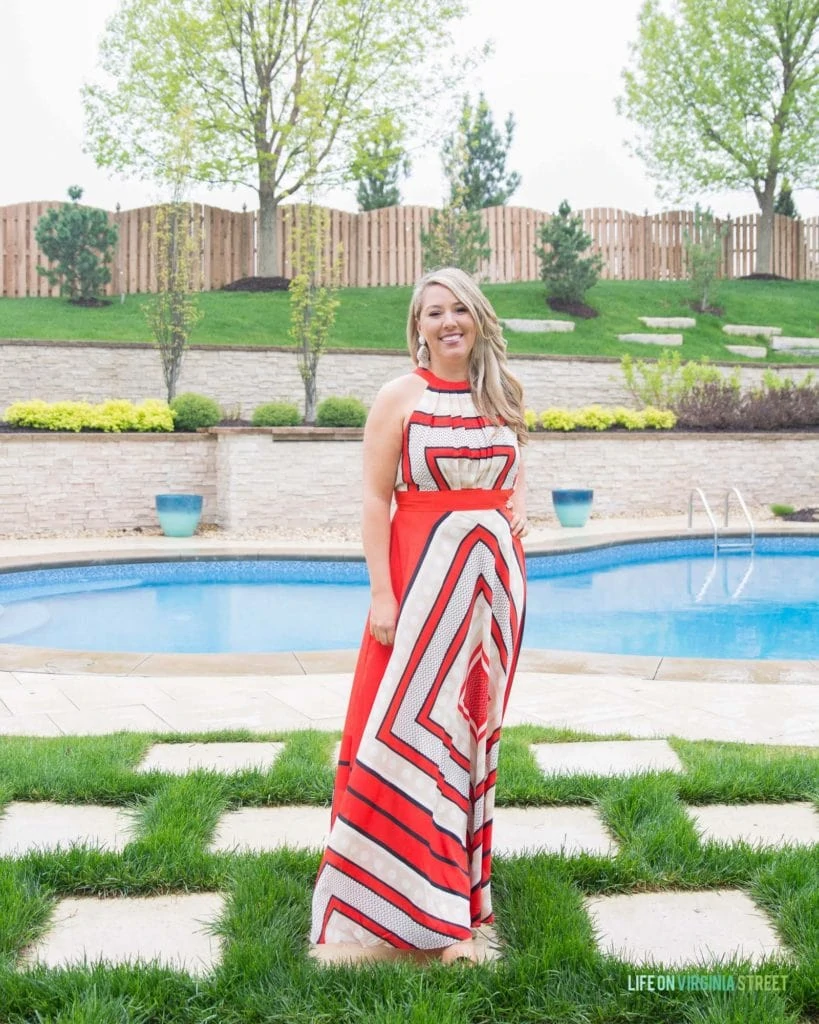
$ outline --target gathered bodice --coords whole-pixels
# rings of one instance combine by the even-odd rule
[[[468,381],[452,382],[440,379],[428,370],[418,369],[417,373],[425,379],[427,386],[408,420],[404,433],[395,490],[422,491],[437,491],[471,489],[501,490],[513,488],[518,469],[519,451],[515,433],[510,427],[494,423],[476,411]]]

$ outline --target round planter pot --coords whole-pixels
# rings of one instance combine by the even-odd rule
[[[201,495],[193,494],[174,494],[159,494],[155,496],[155,504],[161,528],[166,536],[173,537],[188,537],[193,535],[198,525],[202,511],[203,499]]]
[[[560,522],[563,527],[581,527],[585,525],[590,515],[594,493],[592,489],[553,489],[551,493],[554,510]]]

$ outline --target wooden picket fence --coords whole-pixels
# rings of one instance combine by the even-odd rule
[[[342,286],[411,285],[422,273],[421,231],[428,230],[434,207],[400,206],[362,213],[330,210],[325,252],[328,261],[340,245]],[[609,208],[579,210],[595,251],[603,257],[602,278],[626,280],[676,280],[685,277],[685,234],[694,230],[694,214],[690,210],[641,215]],[[194,290],[216,290],[236,279],[257,274],[258,211],[237,212],[191,203],[189,229],[199,242],[192,283]],[[482,211],[482,220],[489,230],[491,255],[481,268],[482,279],[493,283],[532,280],[539,278],[539,263],[535,253],[539,228],[550,216],[542,211],[519,207],[494,207]],[[35,240],[36,224],[47,209],[62,205],[56,202],[36,202],[0,207],[0,296],[12,297],[57,295],[35,268],[43,259]],[[107,289],[109,295],[152,292],[156,286],[153,246],[157,207],[147,207],[108,214],[120,233],[112,264],[112,280]],[[819,216],[799,221],[776,215],[773,250],[773,273],[793,279],[819,280]],[[754,272],[759,214],[732,218],[724,246],[721,274],[729,279]],[[304,214],[305,206],[291,205],[279,207],[277,240],[280,274],[293,277],[293,231]]]

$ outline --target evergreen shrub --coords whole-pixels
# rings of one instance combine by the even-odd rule
[[[367,408],[359,399],[352,397],[329,397],[318,404],[316,418],[316,426],[327,427],[363,427],[367,417]]]
[[[188,432],[203,428],[214,426],[222,420],[222,412],[218,403],[209,397],[191,392],[186,392],[177,396],[171,401],[170,406],[173,415],[175,431]]]
[[[258,406],[254,411],[252,418],[253,426],[279,427],[284,426],[296,426],[301,424],[302,420],[299,410],[295,404],[278,401],[273,401]]]

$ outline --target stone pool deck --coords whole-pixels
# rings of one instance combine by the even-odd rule
[[[261,733],[298,729],[340,730],[349,693],[355,652],[290,652],[282,655],[194,656],[60,652],[0,644],[0,736],[99,735],[123,730],[156,733],[157,738],[140,769],[178,774],[204,767],[230,772],[249,764],[269,764],[281,752],[281,743],[167,744],[162,737],[239,728]],[[732,662],[609,656],[528,650],[523,653],[505,722],[567,727],[599,735],[621,734],[632,739],[535,745],[533,755],[546,773],[628,774],[649,770],[683,771],[669,737],[783,745],[819,748],[819,662]],[[658,957],[668,964],[715,964],[737,953],[758,962],[785,952],[769,920],[744,891],[727,889],[707,892],[640,893],[586,900],[600,946],[637,965]],[[47,933],[27,957],[53,966],[98,959],[117,962],[142,957],[206,974],[219,959],[218,943],[206,926],[220,914],[224,897],[215,893],[136,899],[59,899]],[[98,559],[240,555],[360,555],[360,543],[338,537],[322,539],[122,536],[58,539],[0,540],[0,567],[65,563]],[[130,838],[128,815],[118,808],[11,803],[0,812],[0,856],[22,856],[32,848],[82,842],[120,849]],[[497,850],[508,854],[541,849],[615,856],[617,847],[593,808],[499,808],[496,817]],[[704,840],[757,842],[769,845],[819,843],[819,815],[811,802],[687,809]],[[213,849],[266,850],[287,843],[320,848],[326,834],[329,812],[324,808],[244,808],[223,816],[210,843]],[[524,542],[531,552],[652,537],[689,536],[682,517],[660,520],[594,520],[578,531],[540,525]],[[759,532],[819,534],[819,524],[774,523],[764,525]]]

